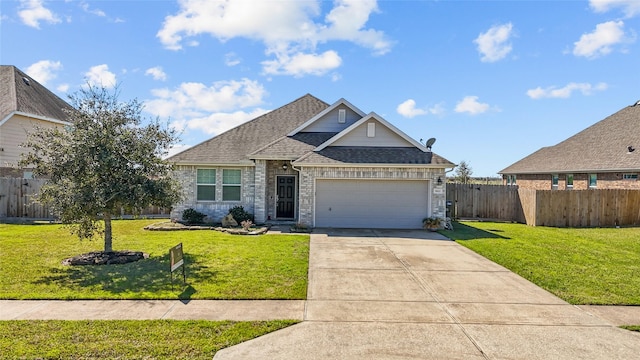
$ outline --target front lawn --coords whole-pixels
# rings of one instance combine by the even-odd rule
[[[92,251],[103,250],[103,239],[81,241],[60,225],[18,225],[0,224],[0,299],[287,299],[306,299],[309,244],[309,235],[287,235],[271,234],[256,236],[232,235],[210,230],[176,231],[144,231],[143,227],[159,220],[120,220],[113,223],[113,250],[126,250],[143,251],[151,256],[147,259],[124,265],[88,266],[62,266],[61,261],[65,258]],[[188,285],[182,285],[181,276],[176,272],[174,276],[175,285],[172,289],[170,274],[169,249],[179,243],[183,243]]]
[[[10,359],[175,359],[211,359],[217,351],[296,323],[288,320],[247,322],[211,321],[145,320],[147,321],[0,321],[0,357]]]
[[[442,231],[442,233],[464,246],[505,267],[572,304],[629,305],[640,305],[640,228],[587,228],[581,229],[567,228],[533,227],[521,224],[484,222],[463,222],[454,224],[454,231]]]

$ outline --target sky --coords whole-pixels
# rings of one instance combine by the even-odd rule
[[[16,66],[64,99],[88,84],[118,88],[120,101],[138,100],[144,102],[144,118],[158,119],[181,131],[180,142],[172,151],[176,152],[199,143],[309,93],[330,104],[344,98],[364,112],[375,112],[417,141],[437,138],[432,151],[457,164],[464,160],[472,168],[473,176],[489,177],[542,147],[552,146],[640,99],[640,0],[482,1],[336,0],[332,1],[254,0],[139,0],[135,1],[5,0],[0,2],[0,64]]]

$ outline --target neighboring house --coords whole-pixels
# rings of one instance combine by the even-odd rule
[[[246,211],[254,214],[256,222],[281,221],[293,221],[313,227],[376,228],[421,228],[423,218],[430,216],[445,217],[445,170],[456,166],[408,136],[375,113],[366,114],[342,98],[330,105],[309,94],[169,158],[177,164],[176,174],[183,185],[186,198],[172,210],[172,218],[180,219],[183,209],[192,208],[208,215],[214,221],[220,221],[232,206],[243,206]]]
[[[64,126],[71,124],[65,120],[69,119],[64,109],[73,110],[70,105],[13,65],[0,65],[0,177],[31,177],[29,169],[21,169],[16,166],[23,152],[27,154],[28,150],[20,146],[27,140],[28,133],[36,127]]]
[[[504,184],[541,190],[555,189],[562,190],[598,188],[599,189],[640,189],[640,101],[625,108],[556,145],[543,148],[502,170]]]

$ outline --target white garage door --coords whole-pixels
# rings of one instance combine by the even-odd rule
[[[315,227],[355,228],[385,228],[414,229],[422,227],[422,220],[428,216],[428,181],[422,180],[411,181],[407,180],[322,180],[318,179],[316,183],[315,212]]]

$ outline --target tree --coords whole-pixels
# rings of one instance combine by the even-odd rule
[[[465,184],[468,183],[471,178],[471,176],[473,172],[471,166],[464,160],[460,162],[456,168],[455,175],[455,179],[457,182]]]
[[[37,128],[30,135],[26,144],[31,150],[19,161],[22,167],[33,167],[34,176],[49,178],[38,197],[39,201],[49,206],[60,219],[65,224],[82,239],[91,238],[97,233],[104,234],[104,252],[113,252],[111,218],[123,208],[133,212],[151,205],[169,207],[180,198],[178,183],[170,175],[173,168],[172,164],[162,158],[178,139],[176,130],[161,126],[158,119],[143,127],[141,113],[143,105],[135,99],[128,102],[118,102],[118,88],[112,92],[103,87],[88,86],[68,98],[75,110],[67,112],[72,125],[64,128]]]

